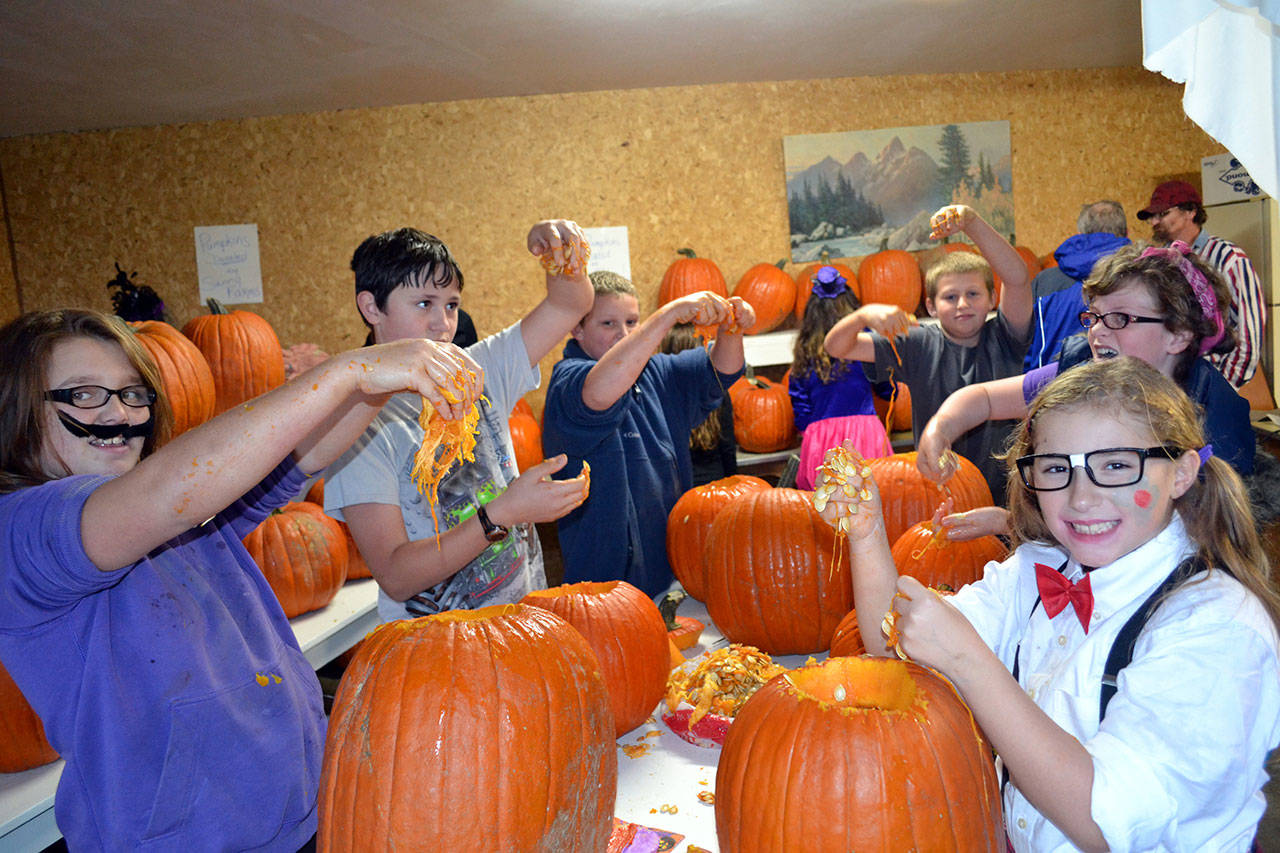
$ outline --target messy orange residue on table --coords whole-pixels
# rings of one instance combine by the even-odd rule
[[[645,743],[638,743],[634,744],[627,744],[620,747],[623,753],[629,758],[638,758],[648,753],[651,748],[651,744]]]

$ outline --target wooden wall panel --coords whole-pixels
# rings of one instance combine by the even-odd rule
[[[1139,68],[839,79],[650,89],[466,101],[0,140],[0,154],[23,311],[78,303],[110,310],[107,289],[115,260],[162,294],[177,325],[199,311],[192,229],[196,225],[257,223],[266,298],[256,309],[271,321],[285,345],[310,340],[331,351],[357,346],[365,334],[353,305],[349,258],[361,238],[408,223],[437,234],[453,248],[468,279],[463,301],[483,335],[516,320],[541,298],[541,270],[523,248],[527,228],[537,219],[564,215],[589,226],[628,226],[634,276],[644,309],[652,308],[661,273],[684,245],[719,263],[731,285],[750,265],[789,255],[782,154],[782,136],[884,127],[1006,119],[1011,123],[1017,240],[1044,255],[1071,233],[1081,203],[1111,197],[1126,205],[1135,237],[1150,233],[1131,213],[1144,204],[1154,184],[1172,175],[1197,180],[1199,158],[1223,150],[1181,113],[1181,87]],[[0,310],[11,289],[0,274]]]

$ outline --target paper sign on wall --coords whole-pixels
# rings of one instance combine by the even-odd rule
[[[591,250],[591,254],[588,263],[588,272],[607,270],[618,274],[628,279],[631,278],[628,235],[627,226],[612,226],[608,227],[582,228]]]
[[[199,226],[194,228],[200,300],[204,304],[210,297],[229,304],[262,303],[263,299],[257,225],[252,223],[243,225]]]

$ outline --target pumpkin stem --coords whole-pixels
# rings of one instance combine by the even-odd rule
[[[211,314],[218,315],[224,315],[230,313],[226,309],[216,298],[210,297],[207,301],[207,305]]]
[[[780,270],[784,270],[785,265],[788,261],[785,257],[779,261],[774,265]]]
[[[822,265],[827,265],[830,258],[830,253],[825,247],[820,253],[819,260]]]
[[[677,250],[677,253],[687,258],[693,259],[697,257],[695,252],[690,248],[682,248]]]
[[[665,622],[668,631],[674,630],[679,627],[676,617],[676,612],[679,605],[687,596],[682,590],[672,590],[666,594],[659,603],[658,608]]]
[[[887,251],[888,247],[888,238],[886,235],[881,241],[879,247],[879,251]]]

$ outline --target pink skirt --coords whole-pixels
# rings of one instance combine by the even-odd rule
[[[892,455],[893,451],[882,422],[874,415],[852,415],[825,419],[811,423],[805,430],[802,441],[796,483],[797,489],[812,490],[815,484],[815,472],[822,462],[827,449],[841,444],[847,439],[851,439],[856,450],[865,458],[876,458]]]

